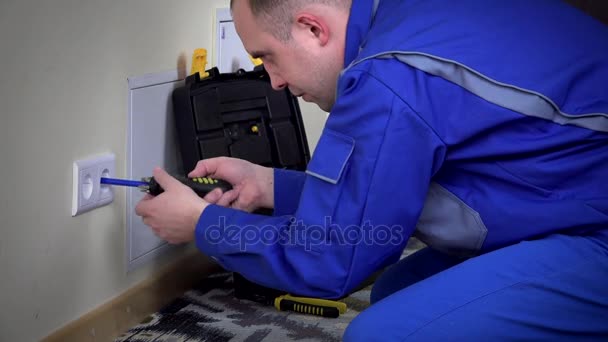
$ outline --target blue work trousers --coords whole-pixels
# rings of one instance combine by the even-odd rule
[[[608,228],[582,236],[556,234],[538,240],[526,241],[463,261],[450,257],[428,248],[422,249],[390,267],[379,277],[372,290],[370,307],[354,319],[344,334],[344,341],[585,341],[608,341]]]

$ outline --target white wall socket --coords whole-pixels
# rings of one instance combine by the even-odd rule
[[[101,184],[101,177],[114,177],[115,173],[115,155],[110,153],[83,160],[78,160],[73,163],[73,186],[72,209],[72,216],[76,216],[83,213],[108,204],[112,202],[114,197],[113,188],[109,185]]]

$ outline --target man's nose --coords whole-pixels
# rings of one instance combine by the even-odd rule
[[[287,86],[287,82],[283,79],[277,76],[278,75],[268,74],[270,75],[271,85],[274,90],[281,90],[285,88]]]

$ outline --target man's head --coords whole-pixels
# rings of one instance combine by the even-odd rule
[[[335,101],[336,83],[339,74],[343,67],[346,30],[350,8],[351,0],[230,0],[236,29],[247,51],[255,58],[261,58],[271,78],[272,86],[277,90],[288,86],[293,95],[300,96],[307,101],[316,103],[323,109],[329,112]]]

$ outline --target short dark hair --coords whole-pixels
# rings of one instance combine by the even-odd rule
[[[264,23],[264,29],[283,41],[287,41],[291,39],[291,27],[294,13],[305,5],[319,3],[342,8],[349,9],[353,0],[247,0],[254,17],[263,19]],[[232,10],[235,0],[231,0],[230,7]]]

